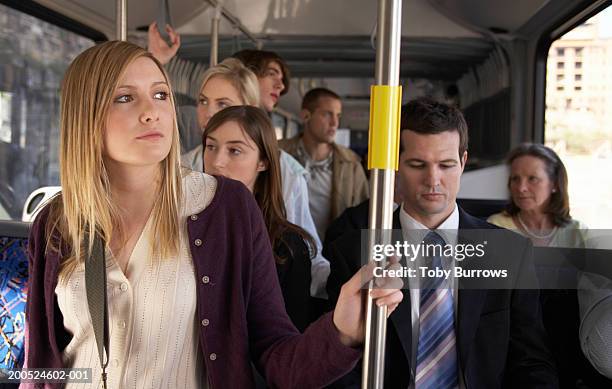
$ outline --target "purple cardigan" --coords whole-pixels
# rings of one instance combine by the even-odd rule
[[[269,240],[260,211],[251,193],[241,183],[217,176],[218,187],[212,201],[207,208],[187,220],[191,252],[198,281],[197,310],[198,321],[208,320],[209,325],[201,327],[199,340],[205,363],[210,388],[255,388],[250,361],[254,362],[271,387],[286,388],[309,388],[322,387],[352,370],[361,355],[361,351],[342,345],[330,312],[308,327],[304,334],[300,335],[291,322],[285,311]],[[45,255],[45,225],[48,212],[44,210],[32,226],[29,243],[30,274],[27,305],[26,366],[31,368],[62,367],[62,350],[70,336],[63,327],[63,320],[54,293],[58,278],[59,255],[52,253]],[[44,388],[58,388],[62,385],[46,384]]]

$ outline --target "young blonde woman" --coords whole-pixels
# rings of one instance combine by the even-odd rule
[[[253,388],[251,359],[272,387],[321,387],[350,370],[359,357],[358,346],[363,340],[363,315],[361,287],[371,267],[346,284],[335,311],[321,318],[300,335],[285,313],[268,236],[261,213],[251,193],[241,184],[230,179],[180,171],[178,133],[169,83],[161,65],[142,48],[126,42],[111,41],[94,47],[80,54],[68,68],[61,88],[60,157],[62,192],[36,217],[29,240],[30,270],[27,307],[26,368],[92,368],[92,383],[83,387],[100,387],[104,362],[109,388]],[[108,355],[99,360],[88,305],[84,268],[92,252],[95,232],[105,242],[109,335]],[[402,299],[398,289],[378,289],[370,293],[392,311]],[[44,388],[54,388],[62,385],[46,383]],[[66,388],[80,387],[70,382]]]
[[[199,94],[197,98],[197,121],[200,128],[204,129],[212,116],[217,112],[227,107],[239,105],[259,106],[260,102],[259,89],[257,79],[254,74],[237,59],[229,58],[206,70],[203,75]],[[184,154],[181,159],[182,165],[197,171],[203,171],[202,157],[203,153],[201,142],[198,146]]]

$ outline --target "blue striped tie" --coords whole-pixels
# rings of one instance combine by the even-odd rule
[[[449,284],[443,276],[423,279],[421,285],[419,322],[420,322],[419,336],[417,349],[415,385],[415,389],[445,389],[458,387],[458,374],[453,299]],[[441,236],[433,231],[429,233],[422,242],[430,246],[428,252],[432,253],[433,245],[438,245],[431,259],[430,269],[443,269],[441,256],[436,254],[440,253],[445,243]]]

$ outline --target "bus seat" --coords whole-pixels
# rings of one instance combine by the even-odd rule
[[[534,247],[534,257],[537,276],[541,286],[540,299],[544,326],[548,334],[550,348],[557,365],[560,385],[562,389],[576,388],[589,389],[612,387],[612,381],[603,376],[591,365],[582,352],[579,340],[580,314],[577,293],[578,277],[581,270],[585,270],[585,264],[606,261],[609,256],[607,250],[590,250],[571,248]]]
[[[42,187],[35,190],[29,195],[25,202],[22,215],[22,222],[33,222],[37,214],[40,210],[44,204],[45,204],[54,196],[61,191],[61,186],[48,186],[46,187]]]
[[[457,198],[457,202],[460,207],[468,213],[473,216],[486,220],[490,216],[496,213],[503,211],[508,204],[508,200],[502,199],[479,199]]]
[[[0,369],[12,369],[21,368],[24,358],[25,312],[27,289],[28,266],[27,247],[27,240],[30,224],[22,222],[1,220],[0,225],[0,330],[1,334],[0,347]]]

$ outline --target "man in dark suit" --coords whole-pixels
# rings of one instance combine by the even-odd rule
[[[409,289],[404,290],[404,300],[391,316],[387,332],[387,348],[385,358],[385,388],[488,388],[558,388],[554,363],[548,350],[539,306],[537,289],[524,289],[536,286],[532,260],[532,246],[527,240],[493,226],[464,212],[455,202],[460,180],[467,158],[467,126],[459,109],[426,99],[417,99],[402,107],[399,170],[403,203],[394,214],[394,229],[400,230],[404,241],[415,231],[420,231],[423,243],[455,245],[466,241],[465,234],[476,240],[488,239],[490,249],[480,264],[488,264],[493,267],[506,266],[510,277],[491,289],[491,283],[451,278],[431,281],[408,279]],[[328,281],[329,299],[337,298],[341,284],[360,268],[360,230],[344,234],[326,248],[332,272]],[[433,255],[430,259],[429,265],[441,268],[456,266],[456,258],[444,259]],[[336,387],[359,387],[359,370],[337,383]],[[448,231],[458,231],[454,238]]]

